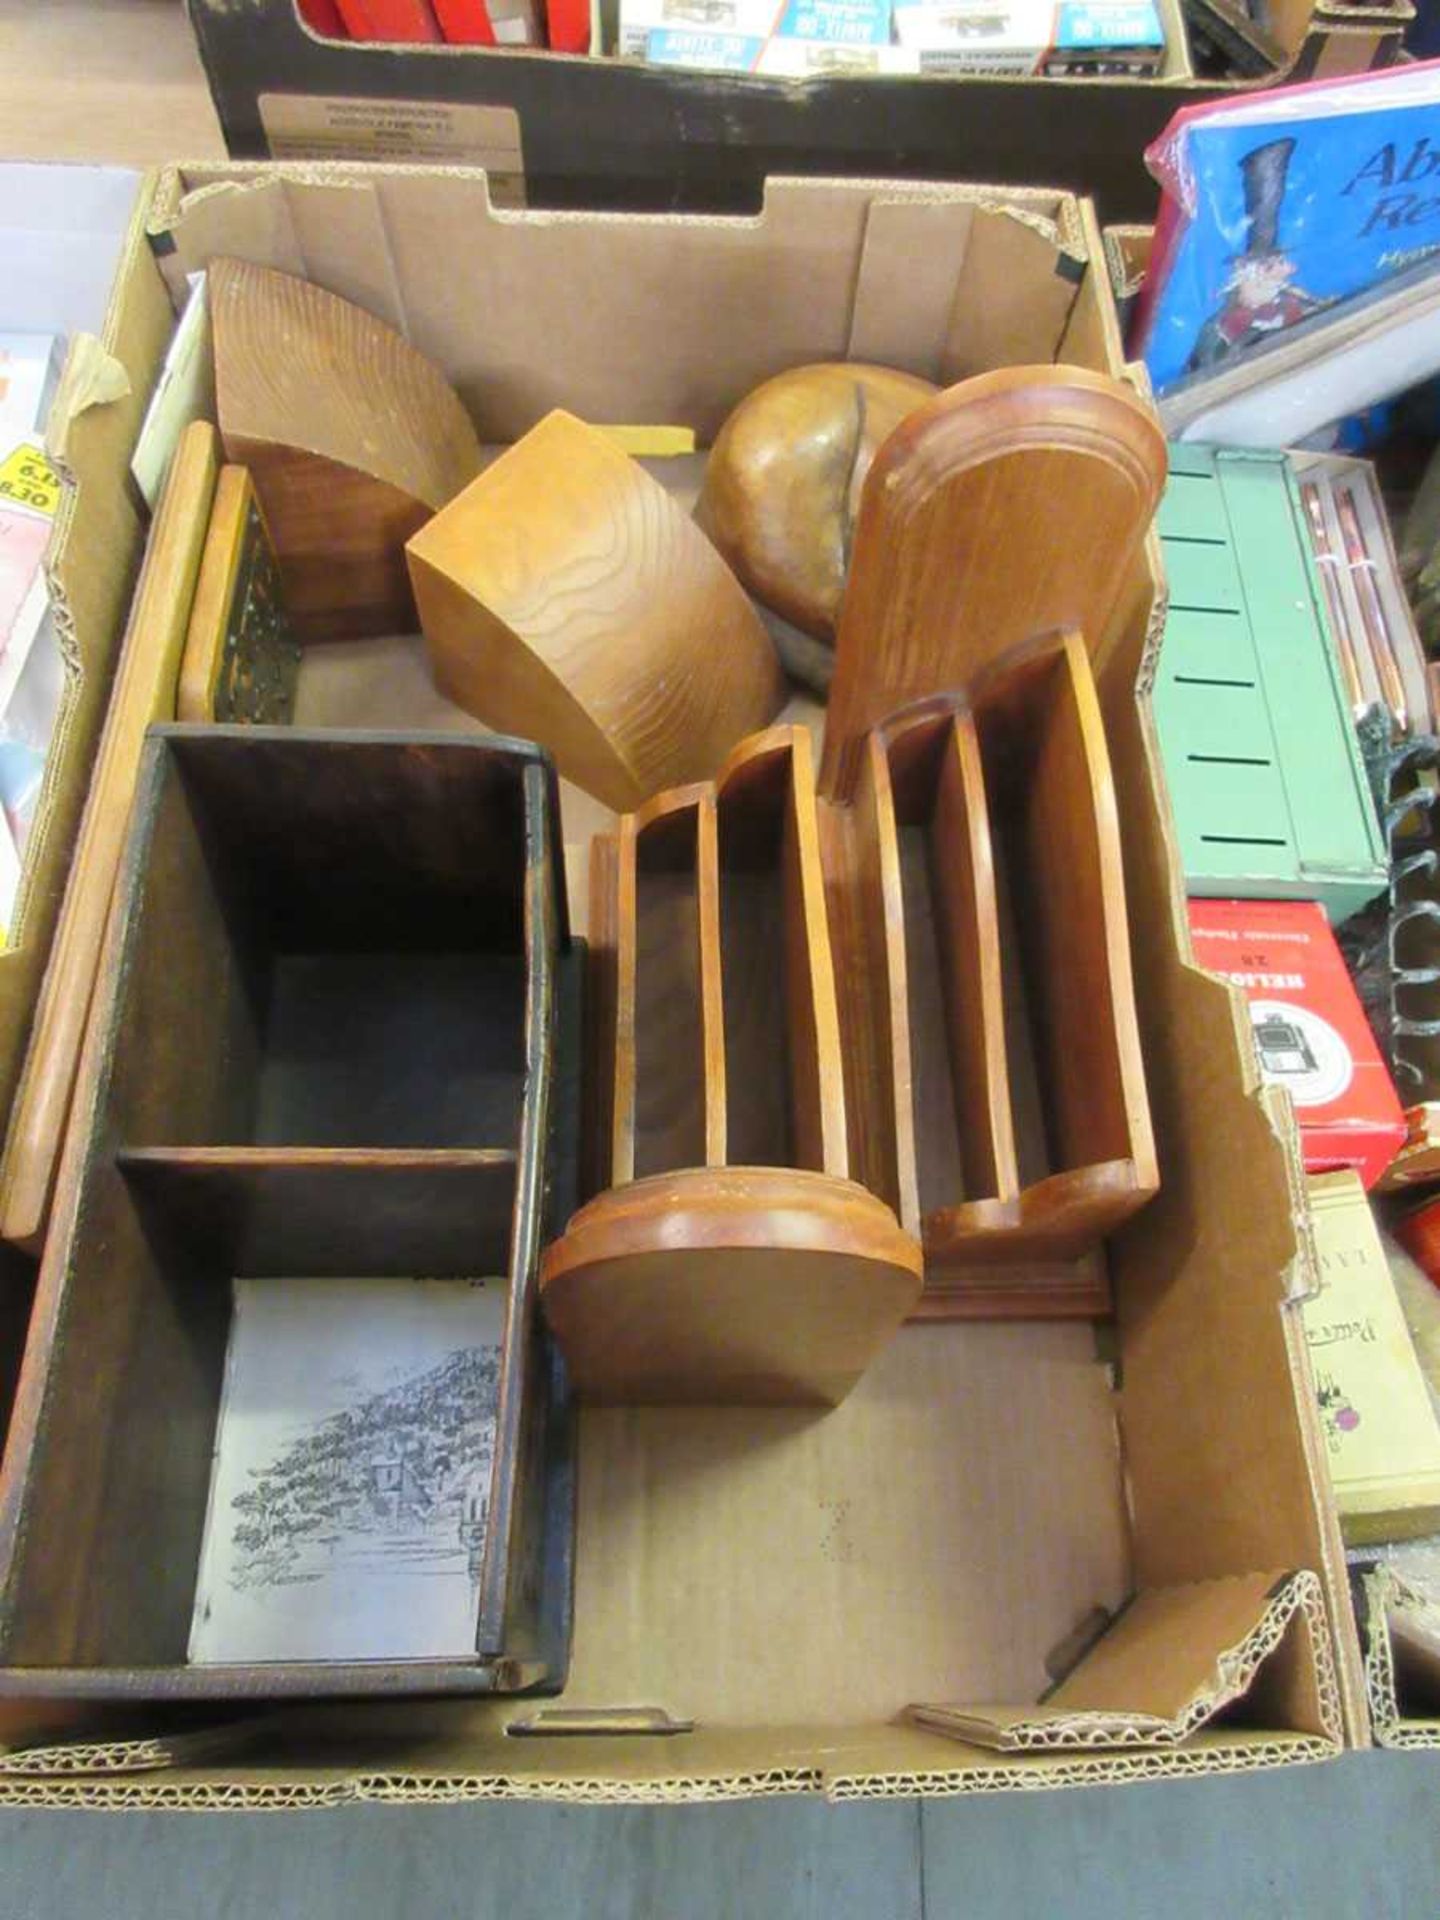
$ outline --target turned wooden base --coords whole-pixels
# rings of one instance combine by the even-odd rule
[[[542,1297],[549,1322],[564,1350],[574,1386],[590,1402],[836,1405],[912,1310],[921,1291],[921,1251],[884,1205],[852,1182],[792,1169],[725,1167],[659,1175],[607,1191],[581,1210],[543,1260]]]

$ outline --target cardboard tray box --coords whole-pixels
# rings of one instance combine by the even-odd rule
[[[1296,1301],[1312,1286],[1295,1138],[1283,1105],[1260,1086],[1239,996],[1191,966],[1148,701],[1158,584],[1153,540],[1098,651],[1097,672],[1117,784],[1141,1023],[1163,1190],[1109,1247],[1118,1314],[1101,1350],[1087,1324],[911,1325],[841,1410],[586,1409],[581,1418],[574,1662],[558,1700],[315,1704],[277,1708],[197,1730],[151,1706],[108,1711],[63,1698],[0,1705],[0,1801],[99,1806],[285,1806],[533,1795],[576,1800],[685,1800],[816,1790],[837,1797],[1035,1788],[1318,1760],[1367,1735],[1363,1688]],[[190,271],[223,252],[303,274],[375,310],[446,367],[488,442],[511,440],[556,403],[598,422],[689,424],[705,444],[739,396],[784,365],[851,354],[951,381],[996,365],[1065,359],[1118,373],[1120,337],[1092,209],[1062,193],[923,184],[774,180],[757,218],[497,213],[482,175],[457,169],[238,165],[169,171],[157,181],[115,286],[109,334],[137,393],[153,380],[164,338],[154,319]],[[320,648],[306,662],[297,717],[303,724],[469,724],[432,691],[417,639]],[[37,1353],[63,1290],[53,1256],[39,1282]],[[596,821],[564,799],[572,845]],[[139,539],[96,520],[96,547]],[[61,1183],[74,1178],[81,1138],[72,1134]],[[583,890],[584,860],[570,858],[571,896]]]
[[[1179,0],[1160,0],[1169,51],[1158,77],[840,76],[802,80],[646,66],[634,61],[448,46],[396,47],[321,41],[302,24],[292,0],[187,0],[228,149],[239,158],[343,157],[480,164],[505,177],[505,192],[543,205],[732,209],[757,206],[766,176],[789,173],[968,178],[1035,184],[1060,180],[1096,197],[1108,219],[1152,218],[1157,194],[1140,156],[1178,108],[1237,90],[1191,77]],[[1410,1],[1273,0],[1270,28],[1288,54],[1287,78],[1324,78],[1383,65],[1398,57]]]

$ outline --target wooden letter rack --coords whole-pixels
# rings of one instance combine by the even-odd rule
[[[544,1259],[543,1301],[582,1396],[612,1401],[836,1402],[909,1312],[954,1315],[1094,1314],[1108,1303],[1098,1243],[1158,1188],[1136,1023],[1115,802],[1089,650],[1102,642],[1164,482],[1164,442],[1151,413],[1122,386],[1076,368],[1012,369],[961,384],[920,407],[881,446],[863,494],[818,788],[805,730],[777,728],[740,744],[714,782],[660,795],[592,849],[592,932],[597,972],[597,1192]]]

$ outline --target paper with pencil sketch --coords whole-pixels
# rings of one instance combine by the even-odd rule
[[[199,1664],[464,1657],[475,1649],[478,1583],[488,1514],[507,1288],[502,1280],[238,1279],[189,1651]]]

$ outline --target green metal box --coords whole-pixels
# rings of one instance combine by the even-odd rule
[[[1172,444],[1170,474],[1158,521],[1169,588],[1169,607],[1155,689],[1155,712],[1189,893],[1196,896],[1315,899],[1337,924],[1362,907],[1388,883],[1385,849],[1325,618],[1318,579],[1303,529],[1296,484],[1285,453]]]

